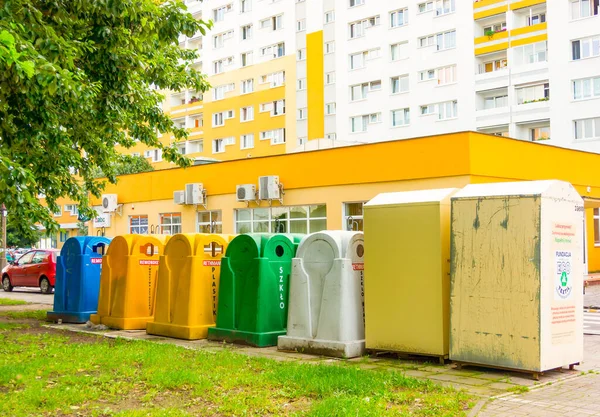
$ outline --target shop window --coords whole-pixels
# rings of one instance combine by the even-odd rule
[[[216,211],[202,211],[197,213],[197,227],[196,229],[198,233],[222,233],[222,215],[220,210]]]
[[[344,230],[351,231],[363,231],[364,224],[363,215],[363,207],[365,202],[355,202],[353,203],[344,203]]]
[[[182,226],[181,217],[181,213],[164,213],[160,215],[160,234],[173,235],[181,232],[181,224]]]
[[[306,206],[295,206],[248,209],[239,209],[235,211],[236,233],[311,233],[327,229],[326,205],[308,205]]]
[[[129,234],[148,234],[148,215],[138,215],[136,216],[130,216],[129,221]]]

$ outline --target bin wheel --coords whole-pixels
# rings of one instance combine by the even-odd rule
[[[42,279],[40,281],[40,288],[41,292],[45,294],[49,294],[52,293],[52,286],[51,286],[49,281],[48,278],[44,277],[42,277]]]
[[[2,283],[2,287],[5,292],[10,292],[13,290],[13,286],[12,286],[9,278],[6,274],[3,278]]]

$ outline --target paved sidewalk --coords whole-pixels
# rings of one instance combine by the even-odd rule
[[[495,399],[487,403],[479,413],[472,413],[471,416],[486,417],[508,416],[571,417],[596,416],[600,417],[600,336],[586,335],[584,339],[584,363],[577,367],[580,372],[580,376],[556,383],[546,385],[522,394],[513,394]]]
[[[27,302],[39,304],[44,304],[53,305],[54,301],[54,294],[42,294],[39,288],[15,287],[12,292],[7,292],[0,290],[0,298],[3,298],[15,300],[21,300]]]

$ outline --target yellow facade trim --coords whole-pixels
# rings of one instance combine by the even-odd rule
[[[548,37],[547,33],[543,34],[515,40],[512,40],[510,46],[513,47],[544,41],[548,39]]]
[[[476,48],[475,51],[475,55],[481,55],[485,54],[499,51],[507,49],[509,45],[508,41],[484,47]]]
[[[482,19],[483,18],[488,17],[507,12],[508,10],[508,5],[504,5],[502,6],[485,10],[483,11],[474,13],[474,20]]]
[[[508,38],[508,31],[504,31],[500,32],[494,33],[494,35],[490,36],[485,35],[477,38],[475,38],[474,42],[476,45],[479,44],[495,41]]]
[[[516,36],[518,36],[534,32],[545,30],[547,30],[547,22],[543,22],[545,23],[540,23],[535,25],[514,29],[510,31],[510,35],[511,37]]]
[[[534,6],[534,5],[546,3],[546,0],[524,0],[510,4],[510,9],[513,10]]]
[[[494,4],[495,4],[507,1],[505,0],[480,0],[482,1],[477,1],[473,3],[473,8],[476,9],[481,8]]]
[[[317,31],[306,35],[306,59],[307,77],[308,105],[308,140],[324,138],[324,73],[323,36],[323,31]]]

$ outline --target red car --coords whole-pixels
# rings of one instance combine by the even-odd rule
[[[42,293],[51,294],[55,284],[56,266],[56,261],[59,251],[57,250],[32,250],[22,255],[18,260],[6,266],[2,271],[2,286],[4,291],[10,292],[15,286],[30,287],[39,287]]]

